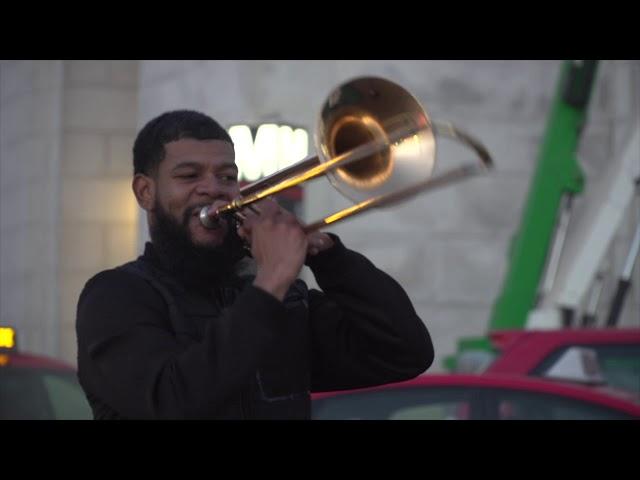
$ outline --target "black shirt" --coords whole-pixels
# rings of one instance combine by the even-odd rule
[[[401,286],[362,255],[346,248],[334,235],[335,246],[309,259],[307,265],[311,268],[322,291],[307,289],[303,282],[297,280],[283,302],[251,284],[251,280],[213,288],[207,293],[190,289],[163,268],[151,243],[146,245],[145,253],[134,262],[98,274],[88,281],[79,299],[76,324],[78,343],[78,376],[97,418],[309,418],[309,392],[357,388],[404,380],[421,374],[433,362],[433,347],[428,332]],[[133,271],[142,269],[153,281]]]

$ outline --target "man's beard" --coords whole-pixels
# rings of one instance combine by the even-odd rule
[[[195,210],[199,210],[201,206],[190,207],[185,211],[181,224],[176,220],[157,202],[155,208],[155,220],[150,227],[150,237],[163,265],[184,284],[200,287],[206,287],[216,285],[229,285],[237,280],[237,270],[238,262],[247,254],[243,243],[236,230],[236,224],[233,218],[229,217],[227,224],[228,228],[222,244],[215,246],[196,245],[192,240],[189,229],[189,223]]]

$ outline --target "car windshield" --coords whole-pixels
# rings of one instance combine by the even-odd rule
[[[4,368],[0,370],[0,419],[57,420],[91,419],[92,415],[90,407],[74,373],[47,369]]]
[[[438,420],[442,419],[461,420],[469,419],[471,404],[474,400],[475,394],[473,389],[458,388],[424,389],[417,388],[413,389],[394,389],[344,394],[312,401],[312,419],[319,420],[336,420],[349,419],[353,420],[418,419]]]
[[[350,393],[314,400],[312,404],[312,419],[317,420],[615,420],[622,420],[635,418],[628,413],[613,408],[583,400],[548,393],[500,388],[448,387],[433,386],[408,389],[391,389]]]

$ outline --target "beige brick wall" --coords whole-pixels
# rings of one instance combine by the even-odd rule
[[[65,68],[63,156],[61,160],[62,177],[61,202],[61,218],[59,259],[61,354],[68,362],[75,362],[76,351],[75,338],[75,319],[78,297],[87,280],[99,271],[114,267],[136,257],[137,208],[131,188],[132,156],[131,149],[136,127],[138,62],[128,61],[66,61]]]
[[[2,61],[0,68],[0,321],[17,326],[22,350],[54,356],[73,364],[76,360],[75,317],[78,296],[86,281],[97,272],[135,258],[137,231],[137,209],[131,189],[131,149],[136,127],[138,61]]]

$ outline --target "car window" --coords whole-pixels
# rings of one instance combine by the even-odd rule
[[[582,345],[594,350],[597,355],[599,364],[603,375],[606,381],[610,386],[622,389],[636,393],[640,393],[640,345],[634,344],[628,345]],[[555,351],[550,355],[533,370],[532,374],[536,376],[544,376],[569,347],[565,347]]]
[[[28,371],[15,369],[3,369],[0,369],[0,419],[4,420],[17,419],[15,420],[31,419],[35,420],[48,419],[52,419],[52,411],[45,392],[44,387],[39,376],[35,375]]]
[[[81,388],[74,374],[65,375],[57,374],[43,374],[42,378],[48,398],[50,402],[54,419],[74,420],[91,419],[92,415],[91,409]]]
[[[1,368],[0,373],[0,419],[54,420],[59,419],[92,419],[91,411],[85,396],[73,372],[67,373],[41,369],[11,368]]]
[[[351,419],[358,420],[440,420],[444,419],[457,420],[471,419],[471,409],[474,398],[474,390],[459,388],[432,388],[426,389],[412,388],[410,389],[394,389],[343,394],[318,400],[312,401],[312,419],[327,420],[346,420]]]
[[[488,389],[484,391],[485,400],[485,413],[488,420],[600,420],[633,419],[631,415],[603,406],[592,404],[588,402],[556,395],[531,392],[524,392],[502,389]]]

